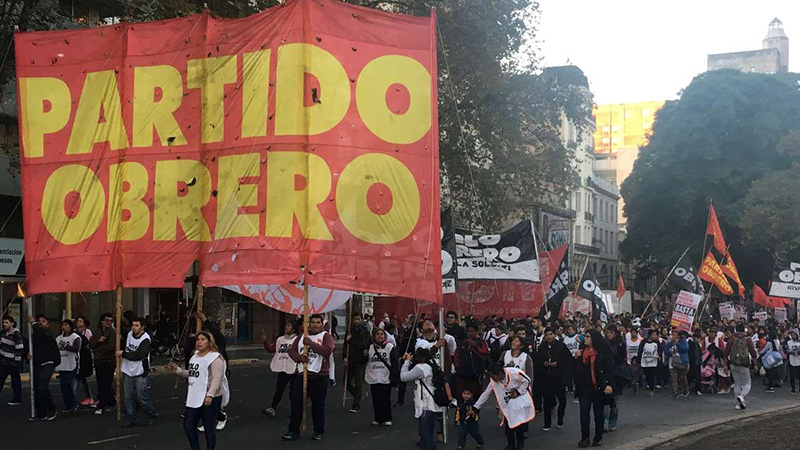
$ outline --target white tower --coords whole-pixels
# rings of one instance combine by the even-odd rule
[[[774,48],[779,50],[780,56],[780,65],[779,72],[784,73],[788,72],[789,44],[789,40],[784,31],[782,22],[777,17],[770,22],[768,29],[768,33],[762,44],[762,49],[767,49]]]

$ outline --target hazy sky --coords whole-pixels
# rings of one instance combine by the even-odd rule
[[[596,102],[600,104],[676,98],[679,90],[689,84],[694,76],[705,71],[707,54],[760,49],[770,21],[776,17],[783,21],[785,31],[790,40],[789,69],[796,72],[800,71],[800,0],[540,0],[541,19],[537,38],[546,66],[563,65],[568,61],[580,67],[588,77]]]

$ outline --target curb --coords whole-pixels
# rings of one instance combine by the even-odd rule
[[[249,365],[262,365],[267,363],[269,361],[256,358],[240,358],[238,359],[232,359],[228,362],[231,367]],[[153,366],[150,370],[149,376],[159,376],[171,374],[168,365],[162,365],[160,366]],[[30,375],[28,372],[21,374],[21,379],[22,383],[30,383]],[[58,374],[54,373],[50,382],[58,380]]]
[[[795,406],[782,406],[756,410],[739,415],[711,420],[687,426],[640,439],[638,441],[610,447],[615,450],[647,450],[659,446],[665,445],[690,434],[714,427],[729,424],[733,422],[744,420],[758,416],[767,415],[775,413],[788,413],[796,410],[800,410],[800,405]]]

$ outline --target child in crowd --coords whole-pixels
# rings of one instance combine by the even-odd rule
[[[469,388],[465,388],[462,392],[458,408],[455,417],[455,422],[458,428],[458,449],[465,449],[467,436],[469,433],[476,441],[479,448],[483,448],[485,441],[480,433],[479,422],[479,410],[474,408],[475,400],[471,391]]]
[[[633,395],[636,395],[643,375],[643,372],[639,360],[639,356],[632,356],[630,364],[630,370],[632,378],[632,385]]]

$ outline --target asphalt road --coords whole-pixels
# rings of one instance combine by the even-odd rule
[[[259,363],[233,367],[230,383],[232,398],[227,410],[229,417],[228,427],[218,435],[218,449],[246,448],[315,449],[415,449],[416,425],[409,389],[406,407],[394,409],[394,427],[375,427],[371,425],[372,411],[370,398],[364,401],[361,414],[349,414],[342,406],[342,365],[338,364],[338,385],[328,391],[326,437],[322,442],[310,441],[310,425],[299,442],[283,442],[279,439],[288,422],[289,407],[288,396],[283,399],[276,418],[264,417],[260,411],[271,400],[275,379],[262,359]],[[34,449],[92,449],[174,449],[189,448],[182,427],[183,400],[185,393],[185,384],[176,384],[174,375],[162,374],[151,377],[151,397],[160,416],[159,423],[152,427],[120,429],[114,414],[96,417],[91,409],[61,415],[53,422],[29,422],[29,391],[25,388],[23,406],[11,407],[4,404],[12,396],[7,382],[0,398],[0,436],[2,447],[17,450]],[[727,396],[709,395],[684,399],[671,399],[666,390],[658,391],[655,398],[649,398],[642,392],[633,396],[628,389],[621,399],[618,431],[604,435],[604,447],[609,448],[685,426],[709,420],[736,416],[732,394]],[[543,418],[538,416],[531,426],[527,448],[574,448],[579,440],[580,434],[577,404],[568,399],[566,425],[563,429],[541,430]],[[773,394],[765,393],[757,380],[748,402],[748,411],[800,403],[798,396],[790,396],[786,386]],[[502,449],[505,445],[505,437],[492,411],[485,408],[481,424],[488,450]],[[253,349],[232,353],[231,358],[266,357],[265,353]],[[451,422],[449,443],[439,448],[456,448],[455,429]],[[56,404],[61,405],[60,390],[57,382],[50,385]],[[468,448],[475,448],[475,441],[468,441]]]

